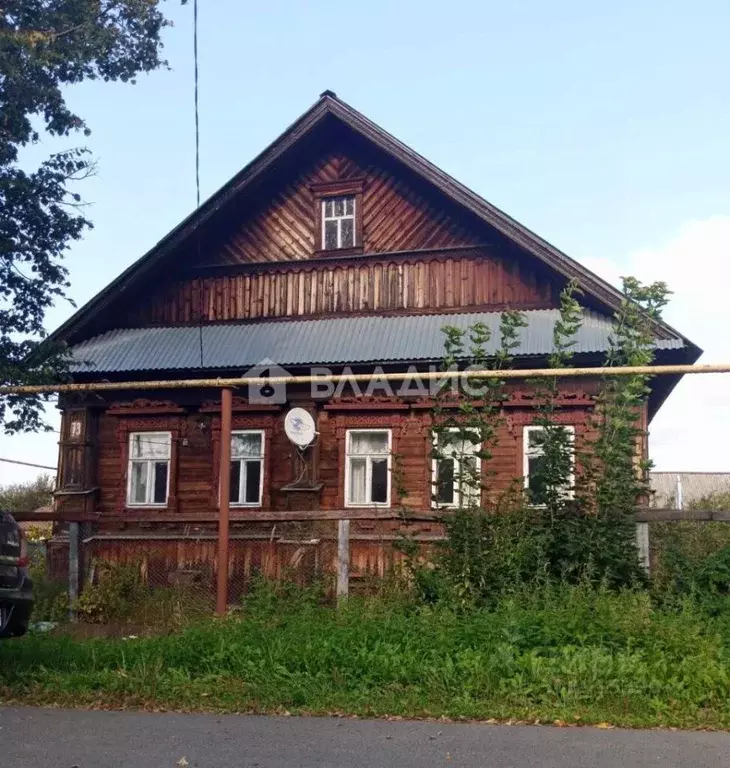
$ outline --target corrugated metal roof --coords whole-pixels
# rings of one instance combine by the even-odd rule
[[[650,486],[654,493],[651,505],[660,508],[673,508],[677,506],[681,488],[682,507],[684,507],[712,494],[719,493],[730,493],[730,473],[708,472],[650,472]]]
[[[198,369],[247,368],[267,359],[283,366],[400,362],[440,360],[444,353],[444,335],[441,329],[447,325],[466,328],[477,322],[483,322],[492,332],[492,340],[487,346],[487,352],[496,352],[498,345],[501,312],[485,313],[395,316],[366,316],[304,320],[208,325],[202,327],[203,367],[200,363],[201,327],[164,327],[116,329],[72,347],[72,369],[76,372],[111,372]],[[552,350],[552,333],[558,310],[532,310],[524,313],[528,325],[521,329],[517,356],[549,354]],[[605,352],[612,327],[611,319],[585,311],[583,323],[576,337],[575,353]],[[684,343],[680,339],[657,340],[657,349],[682,348]]]

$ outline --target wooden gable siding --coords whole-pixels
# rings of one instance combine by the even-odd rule
[[[411,258],[392,257],[379,260],[342,260],[337,263],[279,266],[273,270],[241,272],[175,282],[165,293],[149,296],[127,315],[126,325],[169,324],[215,321],[314,316],[371,312],[447,311],[462,308],[498,308],[502,307],[543,308],[557,306],[560,286],[535,265],[515,260],[509,261],[484,249],[467,252],[432,254]]]
[[[204,258],[207,263],[242,263],[310,259],[320,246],[315,228],[315,195],[312,185],[355,179],[363,179],[362,215],[363,247],[364,253],[378,253],[468,245],[484,242],[475,226],[461,214],[456,214],[453,206],[444,206],[424,188],[408,181],[386,163],[361,148],[348,144],[347,148],[339,148],[321,156],[293,179],[280,185],[261,209],[243,213],[243,221],[234,222],[234,232]]]

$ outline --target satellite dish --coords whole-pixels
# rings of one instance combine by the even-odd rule
[[[315,435],[315,425],[314,420],[310,413],[301,407],[294,407],[286,415],[284,424],[286,434],[290,441],[300,448],[304,449],[313,442]]]

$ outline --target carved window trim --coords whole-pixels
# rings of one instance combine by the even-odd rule
[[[408,417],[403,414],[384,413],[376,415],[371,413],[359,415],[350,414],[334,415],[330,412],[330,420],[334,437],[334,443],[337,447],[338,464],[336,508],[362,508],[346,504],[347,433],[351,430],[374,430],[387,429],[391,431],[390,444],[391,456],[398,456],[400,441],[407,428]],[[390,467],[390,502],[388,507],[392,508],[397,499],[394,495],[394,486],[392,480],[392,472],[396,464],[391,460]],[[374,505],[366,505],[366,508],[372,508]],[[383,505],[375,505],[382,508]]]
[[[179,505],[178,476],[179,462],[179,445],[184,429],[184,416],[152,417],[130,417],[119,415],[117,427],[117,438],[119,446],[120,470],[120,479],[116,495],[116,513],[123,514],[126,510],[139,513],[140,507],[128,505],[127,500],[130,434],[136,432],[170,432],[170,455],[167,504],[144,507],[153,518],[155,512],[177,512]]]
[[[146,430],[137,432],[130,432],[128,436],[129,444],[128,448],[127,487],[127,497],[126,504],[128,508],[153,508],[162,509],[166,508],[170,492],[170,469],[172,449],[172,434],[168,431],[151,432]],[[154,458],[150,457],[141,458],[135,457],[132,448],[136,435],[147,435],[152,436],[154,441],[163,444],[167,449],[167,456]],[[144,464],[147,483],[147,495],[152,497],[151,501],[147,499],[140,502],[133,501],[134,480],[133,470],[135,463]],[[162,503],[154,501],[155,489],[155,482],[154,473],[158,464],[164,464],[166,469],[165,474],[165,499]]]
[[[365,179],[349,179],[315,184],[310,185],[314,201],[314,221],[315,225],[314,238],[314,257],[336,258],[345,255],[361,254],[363,250],[363,192],[365,183]],[[345,248],[325,249],[323,241],[323,203],[327,198],[349,196],[354,197],[354,246]]]
[[[246,509],[257,510],[270,510],[272,505],[271,500],[271,483],[272,471],[271,458],[272,452],[271,447],[274,436],[278,431],[277,415],[264,413],[257,415],[239,415],[234,413],[232,419],[232,432],[241,431],[258,431],[262,433],[265,447],[264,451],[261,484],[261,499],[258,505],[245,505],[231,504],[231,507],[244,513]],[[221,444],[221,416],[213,416],[211,429],[213,457],[212,466],[210,503],[213,510],[219,510],[219,484]]]
[[[530,490],[530,459],[542,457],[543,451],[542,446],[532,446],[530,439],[531,435],[545,432],[545,426],[532,423],[524,426],[522,430],[522,476],[525,493],[529,496]],[[572,467],[567,486],[560,491],[564,498],[570,499],[574,498],[575,492],[576,461],[575,450],[576,428],[574,424],[560,424],[568,436],[571,447],[571,463]],[[536,502],[535,506],[542,506]]]
[[[385,508],[391,508],[392,466],[393,451],[392,444],[392,430],[388,428],[356,428],[347,430],[345,445],[345,471],[344,494],[346,508],[356,508],[366,506]],[[376,461],[381,461],[385,456],[386,466],[386,500],[381,502],[373,501],[360,504],[349,499],[349,489],[353,471],[353,463],[361,458],[365,463],[366,482],[369,486],[369,494],[373,494],[372,476],[373,470],[372,464]],[[359,434],[371,434],[386,435],[387,450],[385,453],[372,453],[354,454],[352,447],[352,439]]]
[[[268,447],[266,443],[266,431],[262,429],[233,429],[232,437],[236,435],[255,435],[260,437],[260,453],[256,456],[234,456],[232,449],[231,456],[231,464],[236,461],[239,465],[239,486],[236,490],[236,501],[234,501],[234,488],[231,482],[230,495],[230,506],[237,508],[261,508],[263,496],[265,477],[265,465],[268,452]],[[246,501],[241,492],[247,487],[246,467],[247,463],[258,463],[260,467],[259,487],[258,498],[254,501]]]
[[[460,450],[453,446],[446,449],[440,459],[433,455],[433,450],[429,450],[431,464],[430,493],[432,509],[454,509],[460,507],[462,494],[473,499],[477,504],[481,504],[482,488],[471,488],[467,486],[465,491],[459,482],[464,480],[460,477],[462,460],[471,458],[475,463],[475,471],[478,477],[482,479],[482,463],[480,457],[474,455],[482,450],[483,446],[480,442],[468,443],[464,441],[464,447]],[[438,475],[439,465],[443,462],[449,462],[453,463],[452,492],[452,502],[440,502],[437,497],[438,493]],[[439,432],[432,430],[429,439],[429,448],[436,449],[438,442]],[[447,432],[456,433],[460,431],[460,427],[448,427]]]

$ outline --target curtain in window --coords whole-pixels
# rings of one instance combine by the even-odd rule
[[[367,476],[367,462],[365,458],[350,458],[350,488],[349,499],[351,503],[360,504],[366,504],[368,501]]]
[[[388,437],[387,433],[358,432],[350,433],[350,455],[376,455],[380,454],[384,455],[388,455]]]

